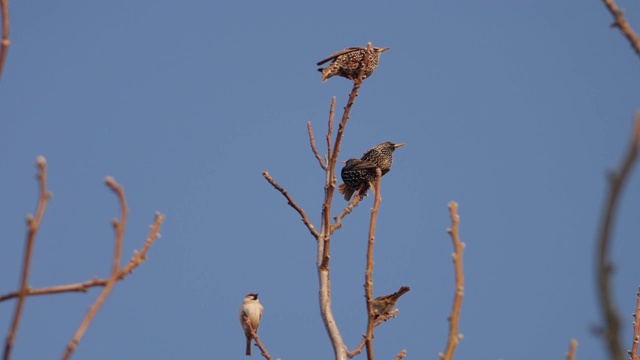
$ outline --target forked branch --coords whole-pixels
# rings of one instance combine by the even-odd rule
[[[620,30],[623,35],[629,42],[631,46],[638,55],[640,55],[640,41],[635,33],[625,18],[622,11],[618,8],[614,0],[603,0],[605,5],[614,18],[614,22],[611,27],[616,27]]]

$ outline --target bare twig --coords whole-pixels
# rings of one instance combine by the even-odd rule
[[[640,55],[640,41],[635,33],[625,18],[622,11],[618,8],[614,0],[603,0],[605,5],[614,18],[614,22],[611,27],[617,27],[629,42],[631,46],[638,55]]]
[[[375,320],[373,325],[376,329],[377,326],[391,318],[395,318],[400,310],[395,309],[388,313],[378,316]],[[356,356],[361,353],[364,348],[366,344],[366,333],[362,338],[360,343],[357,348],[352,351],[347,351],[347,357],[352,358]]]
[[[637,294],[637,298],[636,309],[633,315],[634,319],[633,326],[634,331],[633,334],[633,341],[632,348],[629,353],[630,355],[630,360],[640,360],[640,356],[638,354],[638,347],[640,339],[640,289]]]
[[[120,274],[120,261],[124,234],[128,213],[124,191],[121,185],[117,184],[113,178],[107,177],[105,182],[110,189],[117,195],[121,209],[120,220],[113,220],[112,224],[115,230],[114,254],[113,259],[112,271],[107,283],[98,297],[87,313],[68,345],[62,358],[69,359],[84,335],[90,324],[110,294],[118,279]]]
[[[373,338],[374,322],[375,315],[372,302],[373,300],[373,255],[375,240],[375,231],[378,212],[381,200],[380,190],[380,186],[382,174],[380,169],[376,168],[375,197],[374,204],[371,213],[370,223],[368,237],[367,258],[365,276],[365,285],[364,283],[366,304],[368,317],[367,326],[367,331],[365,337],[367,353],[367,358],[370,360],[374,360],[372,342]]]
[[[307,124],[309,138],[310,140],[310,145],[315,156],[319,163],[320,167],[324,170],[326,170],[326,164],[325,164],[320,156],[316,147],[315,140],[313,134],[311,123],[310,120]]]
[[[406,357],[407,352],[406,349],[403,349],[395,358],[395,360],[401,360],[405,357]]]
[[[252,336],[255,341],[256,345],[261,351],[263,356],[268,360],[272,360],[272,358],[269,354],[266,349],[261,342],[256,332],[253,328],[251,324],[251,322],[247,316],[243,316],[243,321],[247,324]]]
[[[332,139],[331,139],[333,132],[333,126],[335,114],[335,109],[336,97],[334,96],[331,101],[329,115],[328,120],[328,124],[326,140],[327,144],[327,153],[325,157],[325,163],[327,163],[330,156],[331,156],[332,152]],[[326,166],[324,170],[327,170]]]
[[[575,360],[575,355],[577,348],[578,344],[577,340],[573,339],[570,342],[570,346],[569,350],[565,355],[567,360]]]
[[[315,229],[315,228],[311,223],[306,215],[305,211],[295,203],[295,202],[290,196],[287,191],[275,182],[268,172],[264,171],[262,174],[265,179],[277,190],[287,199],[289,205],[300,214],[303,222],[307,227],[314,238],[319,239],[320,235]]]
[[[337,230],[341,228],[342,228],[342,219],[354,209],[359,204],[360,200],[360,195],[356,194],[345,209],[337,216],[334,219],[335,223],[331,226],[331,234],[332,234]]]
[[[622,359],[624,354],[619,335],[620,322],[618,312],[615,307],[611,289],[610,278],[612,270],[612,265],[609,258],[611,239],[611,231],[615,217],[620,196],[637,158],[640,141],[640,113],[635,118],[635,127],[632,134],[632,138],[622,163],[618,171],[609,175],[609,189],[607,199],[603,210],[596,250],[596,275],[598,287],[598,297],[605,324],[603,335],[611,359]]]
[[[0,45],[0,78],[1,78],[5,61],[10,44],[9,35],[9,17],[8,0],[0,0],[0,10],[2,17],[2,39]]]
[[[30,267],[35,239],[44,215],[47,204],[51,196],[47,189],[47,177],[46,160],[42,155],[37,158],[38,173],[37,177],[39,184],[39,195],[35,218],[28,214],[27,219],[28,229],[21,276],[19,292],[12,322],[5,344],[3,359],[6,360],[10,359],[13,346],[18,330],[22,312],[25,302],[27,296]],[[6,0],[1,4],[6,7]]]
[[[74,292],[86,292],[92,287],[104,287],[107,283],[109,279],[100,279],[95,277],[87,282],[54,286],[36,289],[31,288],[27,288],[27,296],[33,296]],[[159,236],[159,228],[164,219],[163,215],[157,213],[154,223],[151,227],[150,234],[141,250],[134,252],[134,255],[121,271],[118,280],[122,280],[134,270],[138,266],[146,260],[146,254],[151,245]],[[13,292],[0,296],[0,302],[19,297],[19,292]]]
[[[462,334],[458,333],[459,320],[464,290],[463,255],[463,251],[465,244],[460,241],[459,234],[459,217],[457,211],[458,205],[455,201],[448,204],[451,220],[451,227],[447,230],[452,240],[454,248],[454,252],[452,255],[455,271],[455,290],[453,304],[451,314],[448,319],[449,321],[449,332],[448,339],[444,354],[440,352],[439,357],[444,360],[449,360],[453,359],[455,350],[459,342],[462,338]]]

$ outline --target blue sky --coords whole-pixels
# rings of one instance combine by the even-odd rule
[[[375,250],[374,295],[387,294],[406,284],[412,289],[399,303],[400,315],[376,329],[376,356],[389,359],[406,347],[409,358],[435,358],[444,348],[453,289],[448,201],[459,201],[466,284],[460,329],[464,335],[456,359],[562,359],[571,338],[579,339],[578,359],[603,358],[602,343],[592,330],[600,323],[594,295],[594,241],[606,187],[605,173],[619,164],[640,99],[640,61],[611,23],[611,16],[599,1],[575,1],[355,3],[325,2],[312,4],[187,2],[119,2],[106,4],[81,1],[11,2],[11,46],[0,86],[0,226],[3,230],[0,293],[17,287],[25,234],[24,215],[34,211],[37,189],[34,177],[36,155],[48,158],[50,186],[53,195],[37,240],[30,284],[35,287],[77,282],[109,274],[112,246],[111,219],[118,216],[117,201],[102,182],[108,174],[125,186],[130,210],[123,260],[143,243],[156,210],[166,215],[161,238],[150,251],[148,261],[116,288],[77,349],[76,359],[152,358],[244,359],[244,338],[236,315],[244,294],[258,291],[265,310],[259,334],[272,355],[284,359],[327,359],[332,351],[318,312],[314,241],[295,213],[259,174],[267,169],[319,226],[324,176],[308,146],[306,123],[311,120],[321,152],[331,96],[336,96],[339,110],[345,105],[351,82],[336,77],[323,84],[314,63],[347,46],[388,46],[374,75],[365,81],[348,122],[340,160],[358,156],[384,140],[408,144],[396,152],[393,168],[383,180]],[[373,198],[367,197],[333,237],[331,264],[334,314],[348,348],[357,346],[366,324],[363,289],[367,227]],[[84,294],[68,294],[28,299],[13,359],[58,358],[99,290]],[[640,183],[636,169],[625,192],[614,232],[615,297],[623,318],[625,346],[631,345],[631,322],[639,281]],[[633,26],[640,30],[640,6],[633,1],[619,2]],[[8,330],[13,303],[0,303],[0,318]],[[338,213],[346,204],[337,197],[332,210]]]

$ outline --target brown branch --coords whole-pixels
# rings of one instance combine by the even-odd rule
[[[266,349],[261,342],[260,343],[259,337],[256,332],[253,328],[249,319],[247,316],[243,316],[243,321],[247,324],[252,336],[255,341],[256,345],[261,351],[263,356],[268,360],[272,360],[272,358],[269,354]]]
[[[459,320],[464,290],[463,255],[463,251],[465,244],[460,241],[459,234],[459,217],[457,213],[458,204],[455,202],[450,202],[448,206],[449,208],[451,220],[451,228],[447,229],[453,243],[454,251],[452,255],[455,271],[455,290],[453,304],[451,314],[448,319],[449,321],[449,332],[448,339],[444,354],[440,353],[439,357],[444,360],[449,360],[453,359],[455,350],[459,342],[462,338],[462,334],[458,333]]]
[[[319,239],[320,235],[315,229],[306,215],[305,211],[295,203],[286,190],[276,183],[266,170],[262,174],[265,179],[277,190],[287,199],[289,205],[300,214],[301,218],[303,222],[307,227],[314,238]]]
[[[394,360],[401,360],[405,357],[406,357],[407,352],[404,348],[395,358]]]
[[[611,233],[619,199],[625,184],[628,179],[638,154],[638,148],[640,144],[640,114],[637,114],[635,122],[635,128],[632,134],[632,138],[623,161],[618,171],[613,173],[609,177],[609,187],[607,199],[603,210],[598,239],[596,246],[596,275],[598,287],[598,297],[605,324],[603,335],[611,359],[622,359],[624,354],[619,335],[620,322],[618,313],[615,307],[611,289],[610,278],[612,270],[612,266],[608,255],[611,247]]]
[[[333,126],[335,114],[335,107],[336,99],[335,95],[332,99],[330,107],[328,122],[328,127],[326,139],[327,145],[327,154],[325,158],[327,162],[332,153],[332,143],[331,139],[333,132]],[[327,170],[326,166],[324,170]]]
[[[310,120],[307,124],[309,138],[310,142],[310,145],[315,156],[319,163],[320,167],[324,170],[326,170],[326,164],[325,164],[320,156],[316,147],[315,140],[313,134],[311,123]]]
[[[74,292],[86,292],[93,287],[104,287],[107,283],[109,279],[100,279],[95,277],[87,282],[54,286],[36,289],[31,288],[27,288],[27,296],[34,296]],[[159,236],[159,229],[164,219],[163,215],[157,213],[154,223],[151,227],[150,234],[147,239],[141,250],[134,252],[134,255],[121,271],[118,280],[123,280],[137,267],[146,260],[146,253],[152,244]],[[19,297],[19,292],[13,292],[0,296],[0,302]]]
[[[633,334],[633,341],[632,348],[629,353],[630,355],[630,360],[640,360],[640,356],[638,354],[638,347],[640,339],[640,289],[637,295],[637,299],[636,310],[633,315],[634,319],[633,326],[634,331]]]
[[[335,223],[331,226],[331,234],[332,234],[337,230],[341,228],[342,228],[342,219],[348,214],[356,207],[357,207],[360,201],[360,196],[356,193],[355,195],[348,205],[338,216],[334,217],[334,219]]]
[[[395,318],[400,310],[395,309],[388,313],[378,316],[375,320],[373,325],[375,329],[377,326],[391,318]],[[352,351],[347,351],[347,357],[352,358],[356,356],[361,353],[364,348],[366,344],[366,335],[363,335],[362,339],[360,343],[357,348]]]
[[[2,39],[0,45],[0,78],[1,78],[5,61],[10,44],[9,35],[9,17],[8,0],[0,0],[0,10],[2,17]]]
[[[611,27],[617,27],[624,36],[629,42],[631,46],[638,55],[640,55],[640,41],[635,33],[625,18],[622,11],[618,8],[614,0],[603,0],[605,5],[614,18],[614,22]]]
[[[374,322],[375,316],[373,306],[373,266],[374,264],[373,255],[375,239],[375,231],[378,212],[381,200],[380,189],[382,175],[381,171],[378,167],[376,170],[375,197],[374,204],[371,213],[370,223],[368,237],[367,258],[365,276],[365,282],[364,286],[367,312],[368,316],[367,327],[365,338],[367,353],[367,358],[370,360],[374,359],[372,342],[373,338]]]
[[[575,360],[575,355],[577,348],[578,344],[577,340],[573,339],[570,342],[570,347],[568,353],[565,354],[567,360]]]
[[[105,181],[106,185],[116,194],[119,200],[121,211],[120,220],[113,220],[112,224],[115,230],[115,239],[112,271],[107,283],[98,297],[87,313],[68,345],[62,359],[69,359],[84,335],[90,324],[110,294],[118,279],[120,274],[120,262],[124,232],[126,224],[128,213],[124,191],[121,185],[117,184],[113,178],[107,177]]]
[[[51,195],[47,189],[47,177],[46,160],[42,155],[37,158],[38,173],[37,177],[39,184],[39,195],[35,217],[28,215],[27,220],[28,229],[19,290],[18,297],[11,326],[6,340],[3,357],[4,360],[10,359],[13,346],[18,330],[22,312],[28,292],[28,285],[31,261],[36,236],[43,218],[46,207]],[[6,0],[1,4],[6,7]]]

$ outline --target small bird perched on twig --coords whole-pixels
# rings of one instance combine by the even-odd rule
[[[393,161],[393,153],[396,149],[406,144],[395,144],[388,141],[378,145],[366,152],[360,159],[348,159],[341,172],[341,176],[344,183],[338,186],[339,193],[344,195],[346,201],[350,200],[354,192],[361,188],[359,193],[361,198],[365,195],[367,190],[372,187],[376,177],[376,168],[380,168],[382,177],[389,171]]]
[[[367,47],[351,47],[334,53],[316,64],[320,66],[329,61],[333,61],[325,68],[319,68],[318,71],[322,73],[322,82],[336,75],[355,81],[360,74],[360,70],[364,62],[365,56],[368,52],[368,62],[367,66],[364,70],[364,79],[372,75],[378,65],[380,54],[390,48],[382,48],[374,47],[369,52]]]
[[[240,322],[244,331],[246,339],[246,355],[251,357],[251,342],[253,338],[249,327],[246,323],[244,318],[246,317],[250,320],[251,326],[256,333],[260,323],[263,307],[259,302],[257,293],[248,293],[245,297],[240,309],[239,314]]]
[[[387,314],[392,311],[396,304],[399,298],[410,290],[410,288],[406,286],[402,286],[398,291],[392,294],[378,297],[372,301],[373,305],[373,311],[376,318],[382,315]]]

